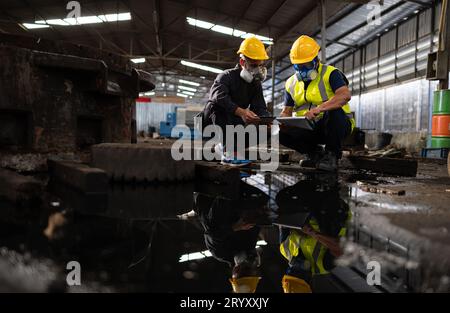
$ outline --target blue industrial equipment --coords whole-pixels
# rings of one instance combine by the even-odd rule
[[[186,113],[187,109],[178,107],[176,107],[174,112],[167,113],[166,121],[160,123],[160,136],[170,138],[177,138],[192,139],[196,139],[201,138],[201,135],[197,129],[195,129],[194,123],[193,116],[186,117]],[[191,115],[198,112],[194,112],[188,111]],[[178,126],[177,122],[180,123]]]
[[[171,137],[171,134],[172,130],[176,125],[176,111],[174,112],[167,113],[166,117],[166,121],[161,121],[160,124],[160,136],[165,137]]]

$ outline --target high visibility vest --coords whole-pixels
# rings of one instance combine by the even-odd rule
[[[313,275],[318,274],[320,275],[330,273],[324,268],[323,261],[326,253],[328,249],[325,245],[321,244],[318,240],[305,234],[301,234],[295,230],[291,230],[289,235],[280,245],[280,252],[288,261],[290,265],[294,258],[300,255],[303,262],[307,263],[305,268],[309,267]],[[319,227],[315,219],[311,219],[308,224],[316,231],[320,231]],[[346,227],[342,227],[339,232],[338,237],[342,237],[346,235]],[[347,221],[351,218],[351,211],[349,213]]]
[[[298,81],[295,74],[290,77],[286,82],[285,87],[286,91],[290,94],[294,102],[294,111],[296,116],[305,116],[306,112],[315,106],[319,106],[331,98],[335,95],[329,82],[330,75],[336,68],[330,65],[319,63],[318,74],[316,78],[310,82],[305,91],[304,85],[305,85],[303,81]],[[348,102],[342,108],[351,120],[352,131],[356,124],[352,114]],[[323,117],[323,112],[318,115],[319,119]]]

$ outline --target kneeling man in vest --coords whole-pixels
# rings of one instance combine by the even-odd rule
[[[338,159],[342,157],[342,143],[346,136],[350,134],[355,125],[348,103],[351,97],[348,85],[348,81],[342,72],[333,66],[321,63],[318,57],[320,47],[315,40],[303,34],[294,43],[290,52],[291,62],[294,66],[295,72],[287,81],[285,87],[285,102],[281,117],[303,116],[312,121],[313,130],[291,127],[281,127],[280,136],[280,143],[285,146],[308,155],[307,159],[301,161],[300,165],[328,171],[336,171]],[[321,146],[325,144],[325,151]]]

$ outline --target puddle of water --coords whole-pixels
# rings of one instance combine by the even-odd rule
[[[286,274],[298,277],[308,282],[314,292],[331,291],[352,291],[350,287],[341,282],[365,278],[349,268],[339,284],[333,283],[337,276],[336,262],[344,252],[340,240],[348,235],[348,224],[352,217],[347,198],[358,198],[367,194],[353,187],[350,192],[337,183],[337,177],[278,174],[258,174],[242,179],[238,194],[234,186],[222,186],[207,182],[130,186],[112,186],[108,193],[84,195],[62,185],[51,186],[52,193],[47,202],[54,204],[43,211],[37,223],[16,223],[0,218],[0,246],[30,254],[35,259],[42,258],[50,260],[64,273],[67,262],[74,260],[81,264],[84,282],[105,286],[104,290],[166,292],[231,292],[229,278],[262,277],[257,286],[257,292],[282,292],[281,279]],[[297,242],[297,254],[292,257],[285,251],[283,256],[280,252],[280,243]],[[177,217],[188,212],[193,212],[183,220]],[[49,215],[53,216],[51,228],[48,224]]]

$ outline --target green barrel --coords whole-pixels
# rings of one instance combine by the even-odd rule
[[[435,115],[446,114],[450,114],[450,90],[448,89],[446,90],[440,90],[434,91],[434,98],[433,109],[432,114]]]
[[[450,137],[431,137],[431,148],[450,148]]]

